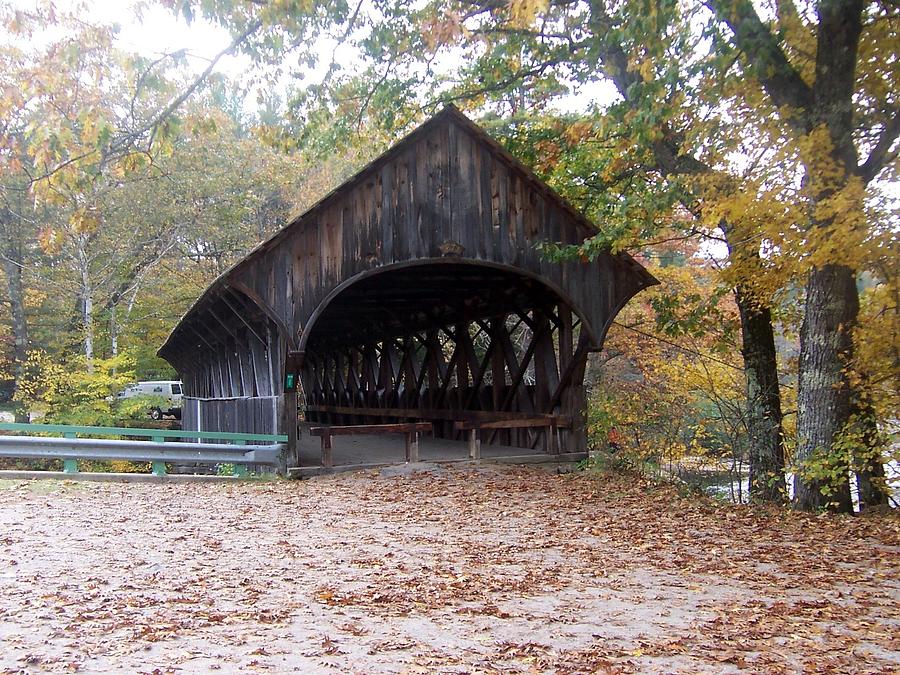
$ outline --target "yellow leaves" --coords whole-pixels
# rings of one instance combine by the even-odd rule
[[[805,168],[807,183],[806,189],[809,194],[815,196],[840,188],[847,179],[847,170],[837,162],[833,155],[834,147],[829,130],[825,124],[821,124],[797,142],[800,158]]]
[[[547,10],[549,6],[549,0],[509,0],[508,6],[509,10],[510,22],[513,27],[525,28],[533,24],[538,14]]]
[[[900,278],[896,261],[899,257],[894,250],[893,261],[887,264],[892,268],[882,270],[883,279],[864,274],[861,280],[866,287],[861,296],[861,307],[858,323],[853,332],[854,344],[854,361],[850,366],[850,378],[858,388],[865,393],[880,419],[896,419],[900,413],[900,341]]]
[[[99,228],[102,221],[100,213],[96,207],[91,206],[80,208],[74,211],[70,217],[69,223],[74,233],[78,235],[88,235],[93,233]]]
[[[31,404],[46,402],[59,392],[65,381],[66,370],[58,361],[42,350],[33,350],[28,352],[25,362],[22,367],[22,375],[17,381],[17,386],[14,399],[19,402]]]
[[[565,129],[564,133],[567,140],[574,145],[584,141],[595,136],[595,128],[593,122],[586,120],[580,120],[571,124]]]

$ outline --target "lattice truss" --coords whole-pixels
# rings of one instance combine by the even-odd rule
[[[447,438],[460,438],[452,423],[460,411],[483,411],[528,414],[561,414],[578,417],[584,402],[583,379],[588,341],[577,316],[563,302],[525,310],[514,309],[499,316],[470,320],[416,331],[409,334],[340,345],[332,342],[327,349],[307,351],[302,377],[307,415],[311,422],[338,424],[374,423],[375,417],[382,422],[429,417],[446,419],[435,422],[435,435]],[[533,449],[546,440],[546,429],[494,429],[484,441]]]

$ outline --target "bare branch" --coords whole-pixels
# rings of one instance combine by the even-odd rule
[[[897,158],[899,148],[892,148],[900,133],[900,111],[894,110],[892,115],[874,146],[865,162],[861,165],[858,172],[863,181],[867,183],[873,180],[881,170]]]
[[[707,0],[706,4],[720,20],[726,23],[732,31],[737,46],[752,65],[755,73],[774,104],[778,107],[786,106],[805,114],[801,116],[793,116],[788,120],[792,126],[803,133],[808,133],[810,122],[806,114],[814,107],[814,93],[790,63],[776,38],[760,18],[750,0]]]

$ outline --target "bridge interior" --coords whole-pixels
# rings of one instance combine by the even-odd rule
[[[583,399],[581,383],[587,351],[587,335],[582,338],[581,321],[561,298],[543,282],[518,273],[494,267],[443,260],[374,274],[339,292],[311,326],[306,346],[302,378],[308,422],[345,425],[431,420],[437,438],[460,439],[464,433],[453,424],[461,420],[530,418],[566,410],[563,433],[568,435],[572,416],[578,417]],[[485,439],[486,443],[534,449],[547,444],[548,427],[494,429]]]
[[[406,462],[404,440],[400,435],[361,435],[357,436],[343,436],[335,438],[333,448],[334,466],[338,471],[343,468],[365,466],[384,466]],[[426,434],[419,437],[419,461],[428,463],[469,462],[468,447],[465,441],[434,437]],[[563,453],[559,455],[552,455],[539,451],[531,451],[516,447],[495,444],[482,446],[481,455],[483,461],[490,462],[528,459],[533,462],[539,461],[551,464],[569,464],[582,458],[579,453]],[[299,439],[300,467],[313,476],[321,463],[320,439],[309,434],[309,425],[301,423]]]

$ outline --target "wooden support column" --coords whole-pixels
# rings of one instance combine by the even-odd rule
[[[406,446],[406,461],[410,463],[415,463],[419,462],[419,433],[416,431],[410,431],[405,434]]]
[[[301,466],[299,445],[298,410],[297,404],[298,398],[297,391],[291,391],[283,394],[280,398],[280,433],[288,435],[288,440],[283,455],[282,464],[279,468],[282,476],[288,476],[287,469]]]
[[[502,409],[506,379],[506,360],[503,349],[504,337],[506,333],[506,317],[493,319],[490,325],[491,355],[492,399],[492,410],[497,411]],[[501,430],[495,438],[501,443],[509,445],[512,432],[508,430]]]
[[[473,460],[481,460],[481,446],[480,429],[474,428],[469,430],[468,435],[468,446],[469,458]]]
[[[321,444],[321,456],[322,466],[326,468],[332,468],[333,466],[332,438],[331,434],[326,432],[322,435]]]

